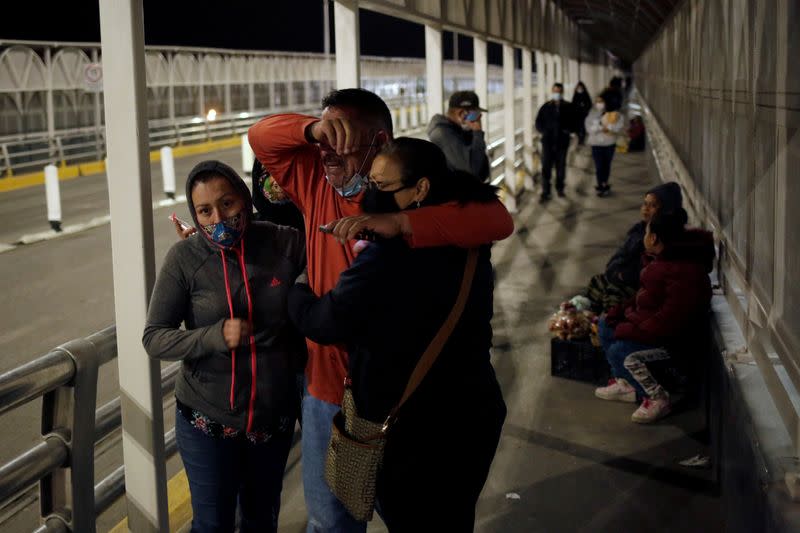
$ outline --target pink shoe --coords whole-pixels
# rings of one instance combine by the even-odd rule
[[[668,415],[671,411],[671,402],[667,396],[662,398],[654,399],[646,398],[635,412],[633,413],[631,418],[633,422],[638,423],[645,424],[654,422]]]
[[[607,386],[598,388],[595,391],[595,396],[601,399],[613,401],[618,401],[630,403],[636,403],[636,393],[634,388],[621,378],[612,378],[609,381]]]

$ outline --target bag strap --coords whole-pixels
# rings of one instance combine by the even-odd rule
[[[478,256],[478,249],[474,248],[469,250],[459,293],[456,301],[445,322],[432,341],[418,362],[411,375],[402,397],[398,404],[392,410],[384,426],[388,426],[389,421],[414,392],[420,384],[434,363],[453,331],[462,314],[468,298],[474,277]]]

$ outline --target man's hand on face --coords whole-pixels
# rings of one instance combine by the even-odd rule
[[[316,142],[330,146],[338,155],[345,155],[356,152],[370,142],[369,134],[369,130],[361,126],[352,120],[337,118],[333,119],[321,120],[310,125],[310,135]]]
[[[463,116],[463,123],[468,130],[475,131],[482,131],[482,113],[478,113],[476,120],[469,120],[469,117],[472,111],[467,111]]]

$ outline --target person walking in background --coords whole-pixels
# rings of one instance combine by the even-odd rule
[[[575,88],[573,96],[572,103],[575,107],[576,117],[578,128],[577,132],[579,145],[583,145],[585,140],[586,132],[584,122],[592,108],[592,100],[590,95],[583,82],[579,81]]]
[[[601,96],[606,104],[606,111],[619,111],[622,107],[623,101],[622,80],[618,77],[613,77],[610,81],[608,87],[602,91]]]
[[[596,171],[596,189],[598,196],[607,196],[610,192],[609,178],[611,166],[616,149],[617,136],[623,129],[623,119],[620,113],[616,111],[607,111],[604,99],[599,95],[595,101],[594,108],[585,119],[585,128],[589,135],[588,142],[591,148]]]
[[[572,133],[576,131],[575,110],[570,102],[563,100],[563,86],[560,82],[552,86],[551,99],[539,109],[535,123],[537,131],[541,134],[542,152],[542,191],[540,199],[542,203],[549,201],[551,197],[551,187],[552,167],[556,166],[556,191],[560,197],[565,197],[566,158]]]
[[[294,374],[305,354],[287,315],[287,292],[305,266],[305,247],[297,230],[264,222],[252,222],[252,200],[247,186],[232,168],[218,161],[207,161],[196,165],[187,178],[186,197],[198,234],[175,243],[167,254],[155,285],[149,307],[142,345],[153,359],[183,361],[176,383],[176,440],[189,482],[193,515],[192,532],[234,532],[237,503],[241,511],[241,532],[276,532],[283,477],[299,407]]]
[[[429,123],[427,131],[430,141],[437,145],[444,153],[448,164],[451,169],[464,171],[471,174],[484,183],[489,179],[490,168],[486,149],[485,134],[482,128],[481,116],[487,110],[480,107],[477,93],[470,91],[460,91],[455,93],[450,97],[448,110],[446,115],[438,114],[434,115]]]

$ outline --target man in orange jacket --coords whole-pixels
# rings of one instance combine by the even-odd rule
[[[380,97],[364,89],[344,89],[331,92],[324,100],[321,118],[295,114],[283,114],[267,117],[249,129],[249,141],[256,156],[303,213],[305,218],[309,284],[317,295],[325,294],[336,286],[340,273],[350,266],[356,254],[346,242],[364,230],[371,230],[387,238],[402,234],[412,247],[453,245],[468,248],[507,238],[513,231],[513,221],[502,203],[435,206],[391,215],[362,216],[360,204],[365,178],[377,153],[384,144],[393,138],[392,120],[389,109]],[[330,491],[324,480],[324,467],[332,420],[341,402],[347,370],[347,354],[344,346],[323,346],[307,340],[309,356],[306,369],[307,393],[303,400],[302,411],[304,424],[302,443],[304,492],[309,516],[308,532],[364,532],[367,523],[355,521]],[[327,235],[318,229],[324,225],[333,228],[334,236]]]

